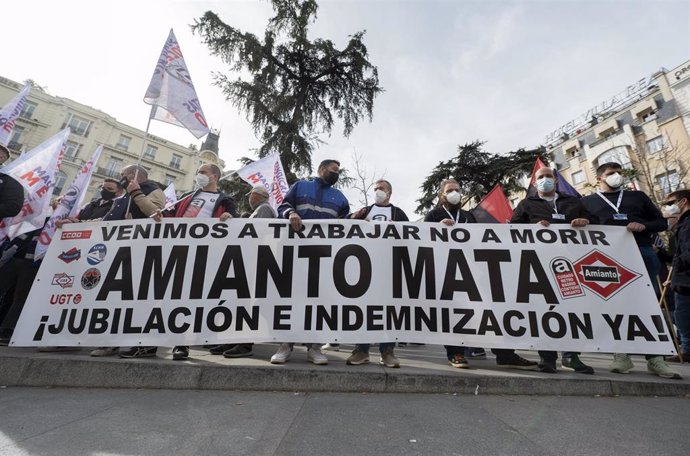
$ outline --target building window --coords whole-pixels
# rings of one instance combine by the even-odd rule
[[[672,192],[677,190],[680,186],[680,179],[678,173],[674,170],[672,170],[663,174],[656,176],[656,179],[661,191],[663,197],[665,197]]]
[[[144,153],[144,158],[152,160],[155,160],[156,154],[156,153],[158,149],[157,147],[151,145],[147,145],[147,146]]]
[[[645,112],[640,114],[641,121],[642,123],[657,119],[657,115],[656,112],[650,110],[650,111]]]
[[[54,196],[60,195],[64,187],[67,177],[65,173],[61,171],[59,171],[56,175],[56,181],[53,193]]]
[[[77,155],[81,146],[79,143],[72,141],[68,140],[65,145],[65,156],[71,158],[75,158]]]
[[[175,176],[169,175],[167,174],[165,175],[164,186],[166,186],[166,187],[175,182],[176,178]]]
[[[37,104],[32,102],[27,101],[24,105],[20,113],[20,117],[22,118],[31,120],[33,117],[34,112],[36,107],[37,107]]]
[[[7,146],[11,149],[16,151],[20,151],[23,145],[21,142],[21,136],[24,131],[23,127],[15,125],[13,129]]]
[[[177,169],[180,169],[181,166],[182,156],[180,156],[175,154],[174,153],[170,162],[170,167]]]
[[[605,163],[612,162],[619,163],[623,169],[632,169],[633,167],[626,146],[617,146],[601,154],[597,160],[597,167]]]
[[[67,125],[71,130],[72,133],[79,136],[88,137],[89,131],[91,124],[89,120],[71,114]]]
[[[109,177],[119,176],[119,173],[123,166],[123,160],[117,158],[111,157],[110,160],[103,171],[103,174]]]
[[[576,185],[580,184],[585,181],[585,173],[582,171],[578,171],[571,174],[571,178],[572,180],[574,185]]]
[[[646,144],[647,150],[649,154],[653,154],[661,150],[665,147],[665,142],[663,136],[659,136],[647,141]]]
[[[116,148],[126,151],[127,151],[132,138],[121,134],[118,141],[116,145]]]

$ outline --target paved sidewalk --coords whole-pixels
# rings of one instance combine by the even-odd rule
[[[328,352],[329,366],[314,366],[306,361],[306,348],[297,346],[289,362],[284,365],[271,365],[268,361],[277,348],[276,344],[256,344],[253,357],[233,359],[210,355],[208,351],[199,347],[192,347],[189,361],[172,361],[169,348],[161,348],[156,358],[129,360],[115,357],[91,358],[87,349],[68,353],[39,353],[33,348],[18,348],[0,347],[0,386],[30,386],[174,389],[333,392],[431,393],[602,396],[629,395],[652,396],[690,396],[690,364],[670,364],[683,376],[682,380],[663,379],[648,373],[643,356],[634,356],[635,367],[631,373],[623,375],[607,372],[611,357],[607,354],[583,354],[581,359],[595,368],[595,375],[584,375],[561,369],[558,375],[499,368],[490,352],[487,360],[470,360],[471,369],[457,369],[448,365],[443,347],[427,345],[395,348],[401,363],[401,369],[380,367],[377,347],[372,346],[370,365],[346,366],[345,360],[352,349],[352,345],[343,345],[340,352]],[[518,352],[529,359],[538,360],[537,352]]]

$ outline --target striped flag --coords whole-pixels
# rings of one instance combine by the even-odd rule
[[[484,196],[478,205],[471,211],[478,223],[508,223],[512,217],[513,210],[500,184],[497,184],[488,194]]]

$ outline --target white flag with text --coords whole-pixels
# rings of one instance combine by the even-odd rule
[[[91,179],[94,169],[103,149],[103,145],[99,145],[90,160],[84,164],[79,173],[62,197],[51,217],[45,225],[39,237],[35,252],[35,260],[41,259],[45,254],[49,245],[52,240],[56,230],[56,222],[63,219],[76,216],[79,212],[88,189],[88,185]]]
[[[164,192],[166,199],[165,207],[168,207],[174,205],[177,201],[176,190],[175,185],[172,181],[164,191]]]
[[[16,180],[25,188],[25,198],[23,206],[18,215],[0,220],[0,239],[7,235],[11,239],[21,234],[41,228],[49,214],[51,197],[56,183],[56,176],[61,164],[64,153],[64,145],[70,133],[70,129],[66,128],[35,148],[19,157],[2,171]]]
[[[288,192],[289,188],[279,154],[275,153],[254,162],[236,171],[240,178],[253,186],[262,185],[269,191],[269,203],[275,208],[282,204],[285,194]]]
[[[144,97],[144,102],[153,106],[149,118],[184,127],[190,131],[196,138],[200,138],[208,133],[209,129],[179,45],[174,34],[171,29],[155,68],[151,81]]]
[[[7,146],[10,140],[11,134],[17,119],[26,103],[31,88],[31,84],[27,83],[17,95],[0,110],[0,144]]]

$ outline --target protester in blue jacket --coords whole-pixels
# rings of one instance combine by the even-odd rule
[[[340,163],[336,160],[328,159],[322,161],[318,168],[318,177],[307,180],[301,180],[292,185],[278,209],[279,217],[288,219],[293,230],[298,231],[302,230],[302,220],[346,218],[349,212],[349,204],[347,199],[341,191],[332,186],[338,181],[340,170]],[[328,364],[328,358],[320,352],[320,344],[307,344],[308,352],[307,357],[308,361],[318,365]],[[294,344],[282,343],[278,351],[271,358],[271,364],[283,364],[289,359]]]

